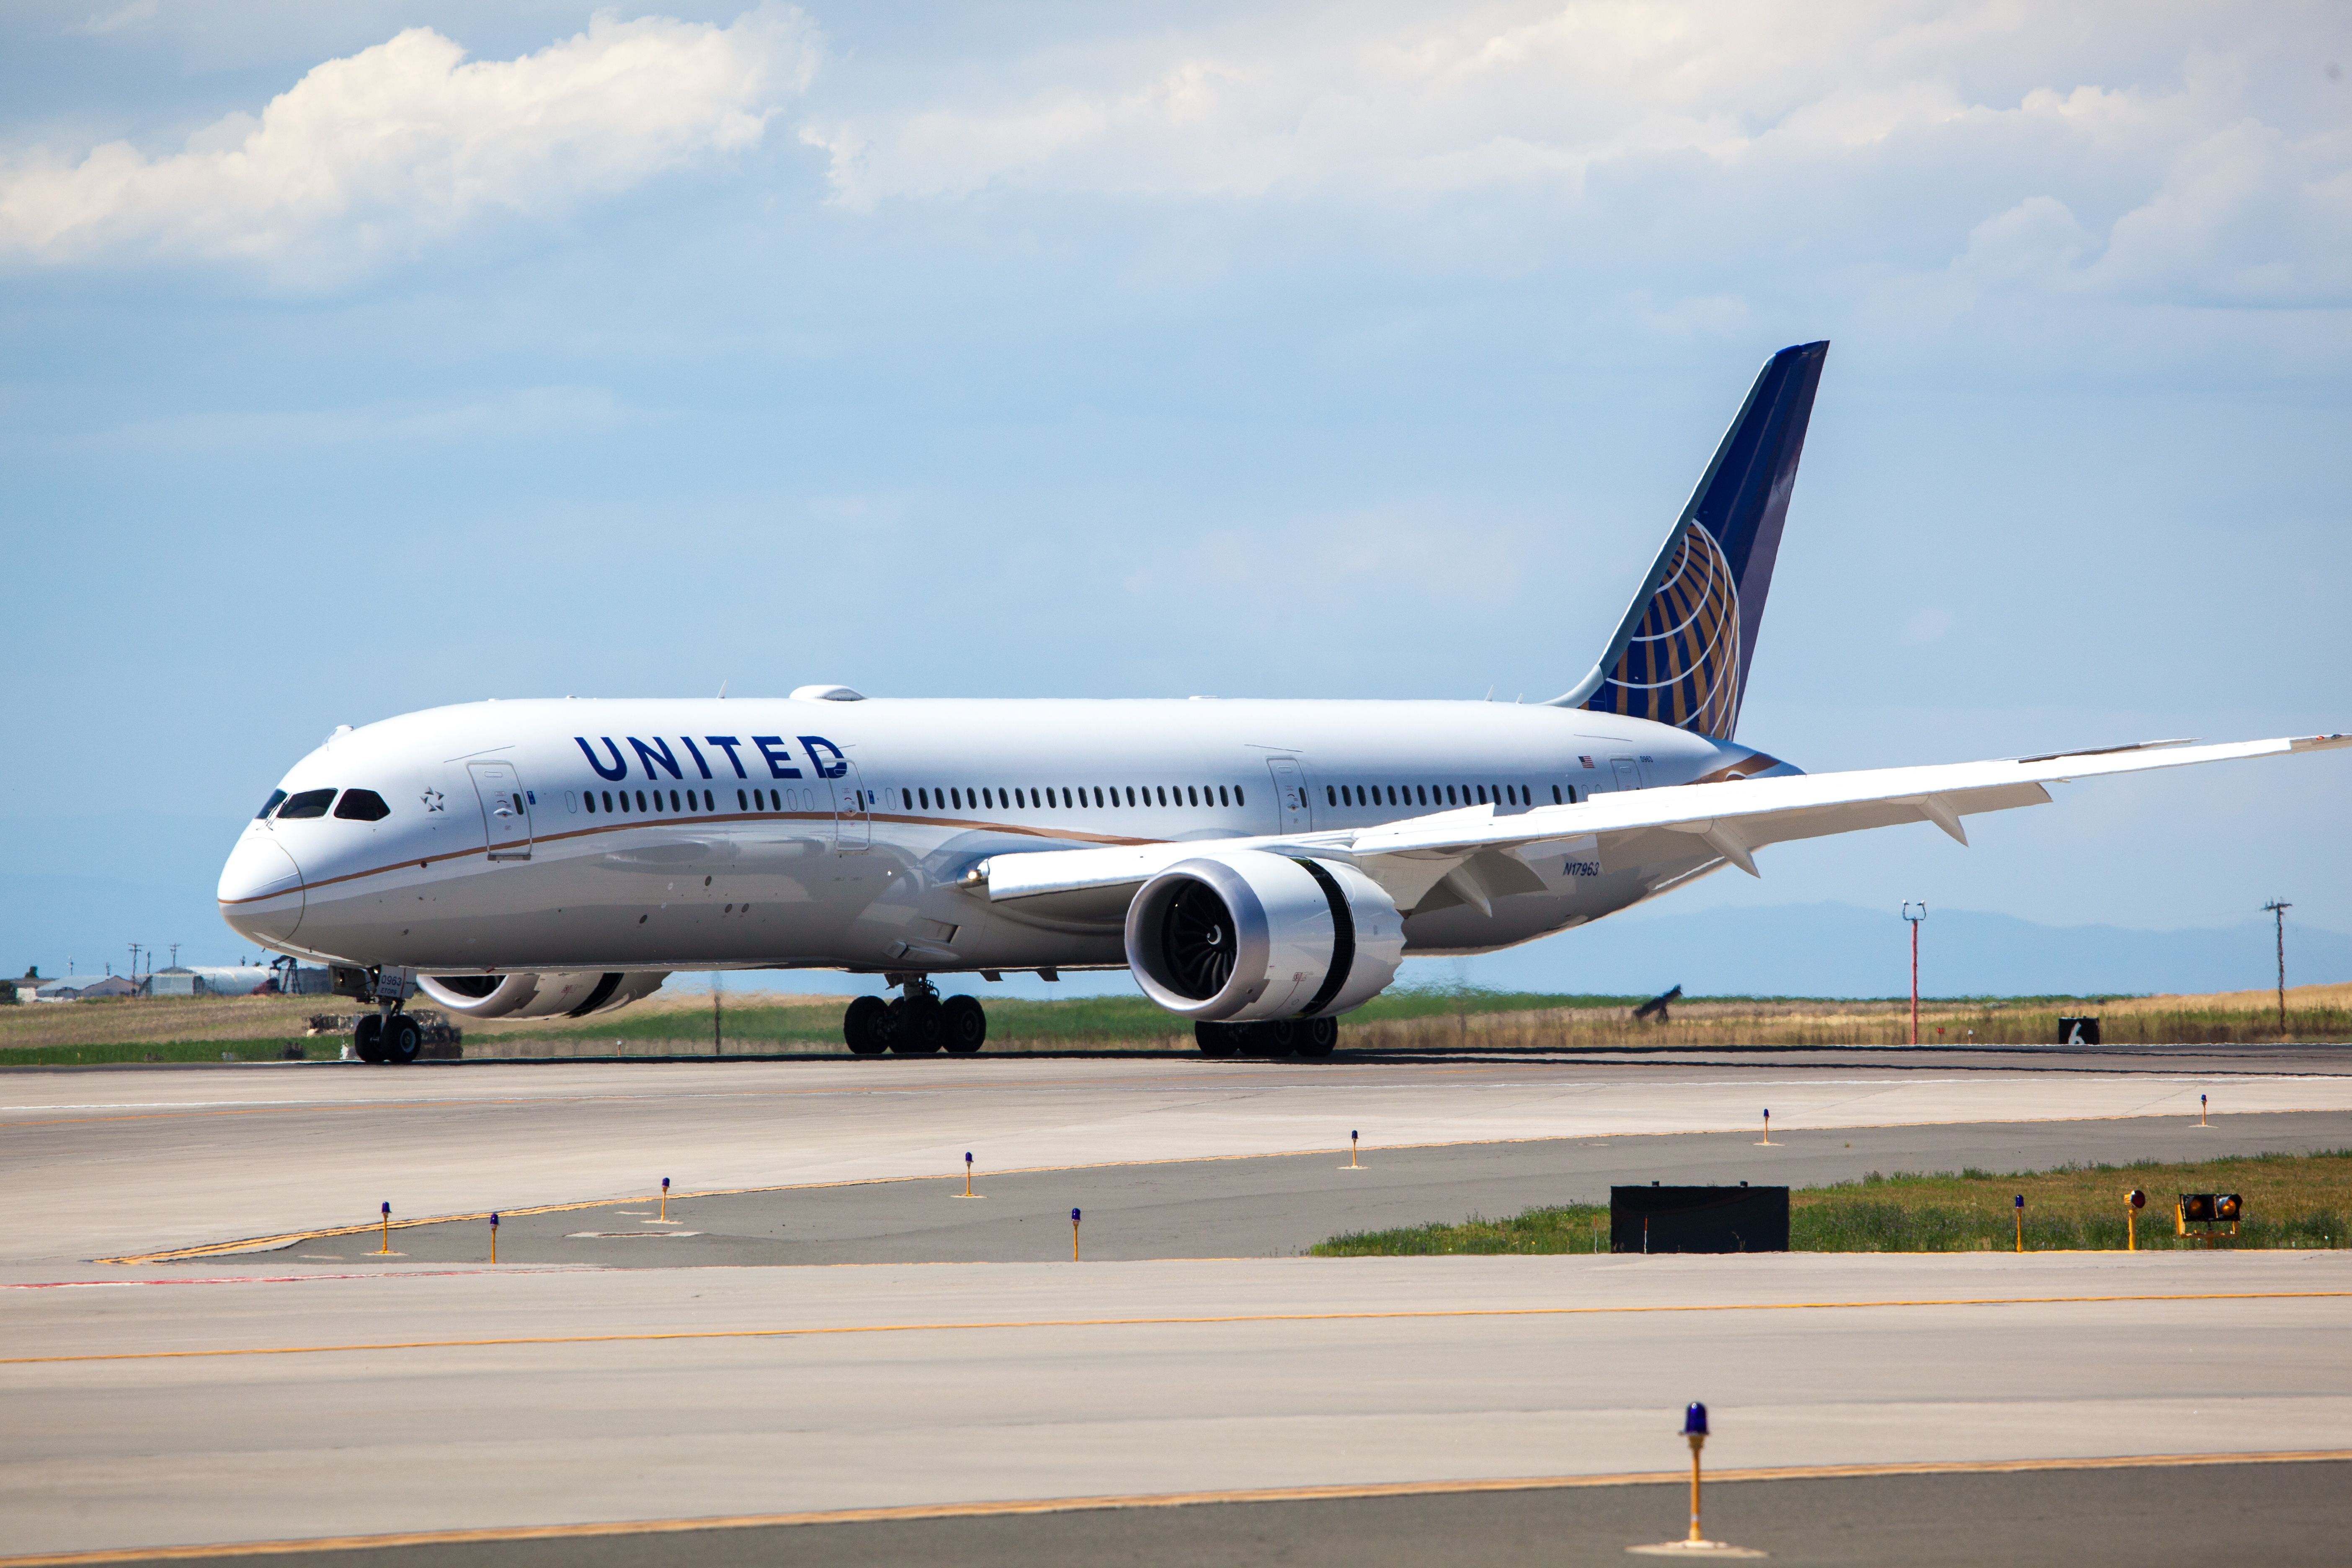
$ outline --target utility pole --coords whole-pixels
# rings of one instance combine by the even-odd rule
[[[1916,1047],[1919,1043],[1918,1022],[1918,952],[1919,927],[1928,910],[1923,901],[1916,905],[1906,901],[1903,906],[1902,916],[1911,925],[1911,1012],[1910,1044]]]
[[[2286,1032],[2286,1012],[2284,1003],[2284,910],[2294,906],[2285,901],[2274,900],[2263,907],[2266,912],[2273,912],[2276,934],[2277,976],[2277,998],[2280,1032],[2283,1039]]]

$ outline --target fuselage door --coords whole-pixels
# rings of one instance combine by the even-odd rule
[[[1290,757],[1274,757],[1267,760],[1273,776],[1280,818],[1280,831],[1286,833],[1312,831],[1311,800],[1303,767],[1297,759]]]
[[[1636,790],[1642,787],[1638,766],[1634,758],[1628,756],[1617,756],[1611,759],[1616,790],[1621,792]]]
[[[854,760],[845,759],[838,765],[845,771],[830,782],[834,795],[836,852],[852,853],[863,851],[870,847],[871,805],[862,787],[862,776]]]
[[[475,762],[468,764],[479,801],[486,829],[488,857],[491,860],[528,860],[531,853],[531,828],[528,796],[512,764],[501,762]]]

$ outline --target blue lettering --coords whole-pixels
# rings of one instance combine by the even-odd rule
[[[655,779],[654,764],[657,760],[674,780],[682,778],[682,773],[667,742],[659,740],[652,746],[633,736],[629,738],[649,781]]]
[[[593,750],[583,737],[575,736],[575,740],[598,775],[607,781],[616,781],[626,777],[627,764],[623,761],[617,747],[609,737],[603,737],[604,742],[611,752],[614,766],[610,772],[597,760]]]
[[[836,779],[845,776],[849,769],[841,749],[822,737],[804,735],[798,738],[820,777]],[[817,752],[820,747],[831,752],[835,761],[830,766]]]
[[[749,776],[736,753],[738,747],[742,743],[739,738],[730,735],[707,735],[703,738],[709,743],[724,750],[738,778],[744,778]]]
[[[772,778],[797,778],[804,776],[799,769],[790,765],[790,752],[780,736],[755,736],[751,739],[770,765]]]
[[[682,736],[681,741],[692,756],[697,764],[702,778],[708,780],[713,776],[711,771],[699,750],[695,745],[691,737]]]

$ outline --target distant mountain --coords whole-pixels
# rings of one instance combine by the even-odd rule
[[[1519,950],[1465,962],[1466,978],[1487,988],[1571,993],[1656,994],[1678,984],[1690,994],[1776,994],[1847,997],[1903,995],[1908,991],[1908,932],[1896,913],[1835,903],[1779,907],[1737,907],[1605,921]],[[2003,914],[1937,909],[1921,930],[1920,987],[1928,995],[2195,993],[2260,988],[2274,983],[2273,926],[2261,919],[2221,929],[2151,931],[2105,925],[2050,927]],[[2289,984],[2352,982],[2352,937],[2289,921],[2286,932]],[[1443,960],[1408,965],[1412,980],[1443,983],[1455,967]]]

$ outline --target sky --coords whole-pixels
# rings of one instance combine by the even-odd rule
[[[1738,736],[1815,772],[2192,735],[2221,739],[2352,729],[2346,595],[2352,438],[2352,12],[2339,5],[1911,4],[674,5],[19,2],[0,11],[0,521],[14,582],[0,627],[16,766],[0,771],[0,969],[119,966],[136,940],[205,963],[241,955],[210,900],[219,859],[280,773],[335,726],[483,696],[755,694],[836,680],[877,695],[1549,698],[1589,667],[1763,359],[1788,342],[1832,340]],[[2072,787],[2053,806],[1972,823],[1969,850],[1925,826],[1769,850],[1761,880],[1715,876],[1656,910],[1929,903],[2057,926],[2234,929],[2278,897],[2312,930],[2352,933],[2351,761],[2325,755]],[[1510,973],[1612,991],[1565,935],[1513,958]]]

